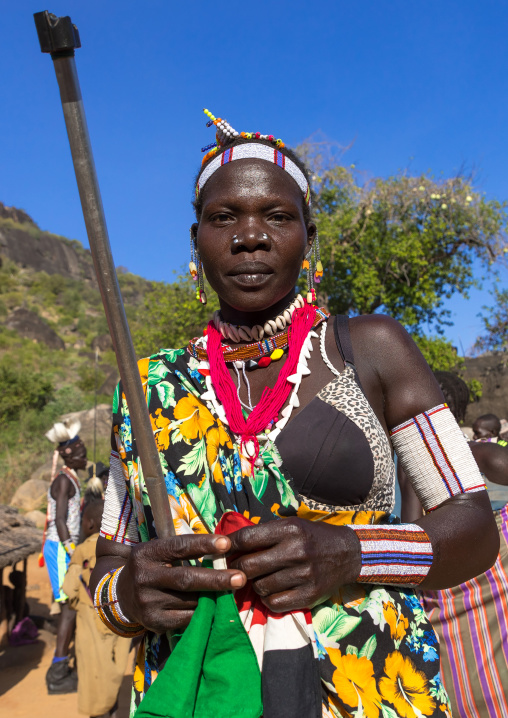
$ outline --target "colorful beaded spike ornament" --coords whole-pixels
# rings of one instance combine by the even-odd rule
[[[201,149],[206,153],[202,162],[205,166],[199,177],[195,190],[197,197],[212,174],[223,165],[235,160],[244,159],[262,159],[276,164],[289,173],[297,183],[303,193],[306,203],[310,205],[310,187],[303,173],[292,160],[280,151],[285,145],[281,139],[277,139],[272,135],[267,135],[259,133],[243,132],[238,132],[224,119],[215,117],[209,110],[203,109],[209,119],[207,126],[216,126],[216,142]],[[253,142],[248,142],[226,149],[224,148],[238,137],[248,140],[264,140],[270,142],[274,147]],[[224,151],[219,156],[215,157],[223,148]]]

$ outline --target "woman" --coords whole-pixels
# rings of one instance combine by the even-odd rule
[[[454,439],[459,430],[425,361],[402,327],[385,316],[368,316],[332,321],[325,312],[295,296],[295,287],[302,264],[310,279],[307,300],[312,303],[312,249],[317,243],[316,227],[310,215],[310,180],[300,161],[276,138],[237,132],[226,122],[208,115],[217,128],[217,146],[206,156],[196,184],[196,223],[191,227],[192,273],[198,276],[198,297],[204,301],[201,267],[220,300],[221,311],[208,326],[206,335],[180,350],[164,350],[139,364],[178,533],[177,539],[157,540],[130,427],[128,409],[120,388],[114,402],[114,451],[95,573],[97,609],[114,631],[146,633],[135,677],[135,705],[151,693],[166,671],[150,686],[171,653],[172,636],[190,623],[199,598],[198,616],[205,594],[234,590],[241,618],[262,669],[263,708],[245,706],[242,715],[265,716],[441,716],[448,712],[448,699],[441,685],[436,641],[410,586],[444,587],[484,571],[495,559],[499,542],[483,484],[468,449]],[[429,514],[413,525],[391,525],[395,477],[389,433]],[[230,557],[227,568],[217,560],[214,571],[187,563],[208,554]],[[431,440],[422,441],[416,428],[425,421]],[[219,710],[206,715],[234,716],[225,701]],[[315,278],[320,279],[321,266],[317,257]],[[173,685],[181,681],[176,663]]]

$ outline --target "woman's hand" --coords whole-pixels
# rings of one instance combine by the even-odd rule
[[[189,623],[197,604],[198,592],[207,591],[226,591],[242,587],[246,581],[245,575],[238,570],[215,570],[200,567],[173,565],[176,561],[200,558],[208,554],[223,555],[232,547],[229,538],[222,536],[188,534],[139,544],[134,547],[118,579],[117,591],[121,609],[128,618],[157,633],[185,627]]]
[[[361,569],[361,559],[360,544],[353,531],[344,526],[337,526],[295,518],[288,518],[257,526],[247,527],[229,535],[232,554],[243,554],[232,561],[231,567],[242,571],[252,582],[254,590],[261,596],[264,604],[275,613],[311,607],[333,595],[342,586],[356,581]]]

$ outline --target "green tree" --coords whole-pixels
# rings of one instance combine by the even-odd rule
[[[425,323],[432,322],[439,333],[450,315],[443,307],[443,300],[457,292],[467,297],[469,288],[478,283],[473,264],[477,259],[482,269],[491,271],[506,246],[507,204],[487,199],[474,189],[471,181],[461,176],[437,181],[428,175],[412,177],[405,173],[384,179],[379,178],[363,182],[354,168],[327,164],[319,147],[303,146],[303,154],[313,170],[315,195],[314,210],[319,233],[324,275],[318,288],[321,299],[333,313],[365,314],[383,311],[398,319],[413,333],[418,333]]]
[[[40,411],[51,400],[54,390],[53,384],[48,377],[40,373],[30,372],[3,364],[0,368],[0,426],[19,418],[22,411],[33,409]]]
[[[133,341],[138,356],[146,356],[154,353],[160,348],[179,348],[187,345],[189,339],[201,335],[204,328],[215,310],[219,308],[218,298],[208,285],[205,289],[208,300],[207,305],[202,305],[196,298],[196,285],[190,277],[180,276],[176,282],[170,284],[160,283],[154,284],[152,290],[146,293],[143,305],[139,311],[140,320],[132,326]]]
[[[423,335],[415,335],[415,341],[430,367],[434,371],[449,371],[459,373],[463,368],[465,364],[464,359],[458,356],[456,348],[448,341],[443,337],[438,336],[430,337]]]
[[[494,307],[490,308],[484,307],[488,314],[482,317],[485,329],[485,334],[477,339],[476,348],[482,351],[508,351],[508,289],[500,290],[496,288],[494,291],[494,295],[496,302]]]

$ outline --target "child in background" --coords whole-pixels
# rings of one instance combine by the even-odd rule
[[[115,718],[117,714],[118,695],[127,664],[131,641],[111,633],[97,616],[88,587],[90,574],[95,564],[95,549],[101,523],[104,501],[96,497],[91,497],[84,506],[81,529],[84,540],[76,547],[63,583],[62,588],[68,597],[71,608],[77,612],[76,643],[76,652],[78,676],[78,711],[93,718]]]
[[[495,414],[486,414],[477,418],[473,424],[474,441],[496,443],[501,446],[508,446],[508,442],[505,440],[500,438],[501,426],[501,421]]]

